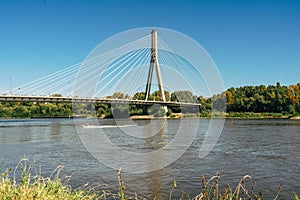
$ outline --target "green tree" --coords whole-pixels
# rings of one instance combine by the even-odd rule
[[[139,92],[135,93],[132,99],[135,100],[145,100],[145,92]]]
[[[110,97],[113,99],[128,99],[131,97],[127,94],[125,94],[121,92],[116,92]]]

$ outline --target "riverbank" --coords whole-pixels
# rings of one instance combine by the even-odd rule
[[[174,113],[168,117],[171,119],[186,118],[203,118],[207,119],[212,118],[216,118],[235,119],[287,119],[300,120],[300,116],[295,116],[290,114],[274,113],[264,113],[244,112],[231,112],[227,113],[221,112],[216,112],[212,113],[206,113],[190,114]]]
[[[298,115],[287,114],[277,113],[265,113],[243,112],[231,112],[227,113],[216,112],[212,113],[196,113],[198,114],[188,113],[185,114],[181,113],[173,113],[170,115],[166,117],[156,117],[152,115],[134,115],[130,117],[130,119],[135,120],[143,120],[162,119],[160,118],[169,119],[193,118],[202,118],[206,119],[215,118],[236,119],[283,119],[300,120],[300,116]],[[105,117],[100,117],[89,115],[82,115],[78,116],[60,116],[52,117],[54,116],[28,117],[1,117],[0,119],[40,119],[61,118],[71,119],[76,118],[94,118],[105,119]]]
[[[292,120],[300,120],[300,116],[295,116],[293,117],[289,118]]]
[[[230,118],[243,119],[288,119],[294,116],[290,114],[276,113],[263,113],[245,112],[228,112],[230,113],[226,113],[226,118],[232,119]]]

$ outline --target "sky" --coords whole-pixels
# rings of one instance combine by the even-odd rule
[[[223,79],[225,88],[238,87],[248,85],[275,85],[277,81],[284,85],[298,84],[300,79],[300,0],[272,0],[268,1],[260,0],[239,1],[235,0],[136,0],[52,0],[0,0],[0,94],[10,89],[10,80],[14,88],[52,73],[83,61],[86,57],[99,43],[116,34],[131,29],[145,27],[161,27],[178,31],[194,39],[207,51],[217,66]]]

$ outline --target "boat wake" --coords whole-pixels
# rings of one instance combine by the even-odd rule
[[[100,126],[96,125],[82,125],[83,128],[101,128],[99,129],[108,128],[120,128],[133,127],[138,125],[134,124],[131,124],[133,125],[98,125]]]

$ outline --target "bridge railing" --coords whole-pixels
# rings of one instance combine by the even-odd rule
[[[9,95],[4,94],[0,95],[0,101],[3,102],[54,102],[75,103],[104,103],[111,104],[109,103],[128,104],[133,104],[150,105],[157,104],[169,106],[199,106],[202,104],[198,103],[175,102],[171,101],[160,101],[146,100],[148,101],[143,100],[123,99],[100,98],[94,97],[84,97],[62,96],[42,96],[20,95]]]

